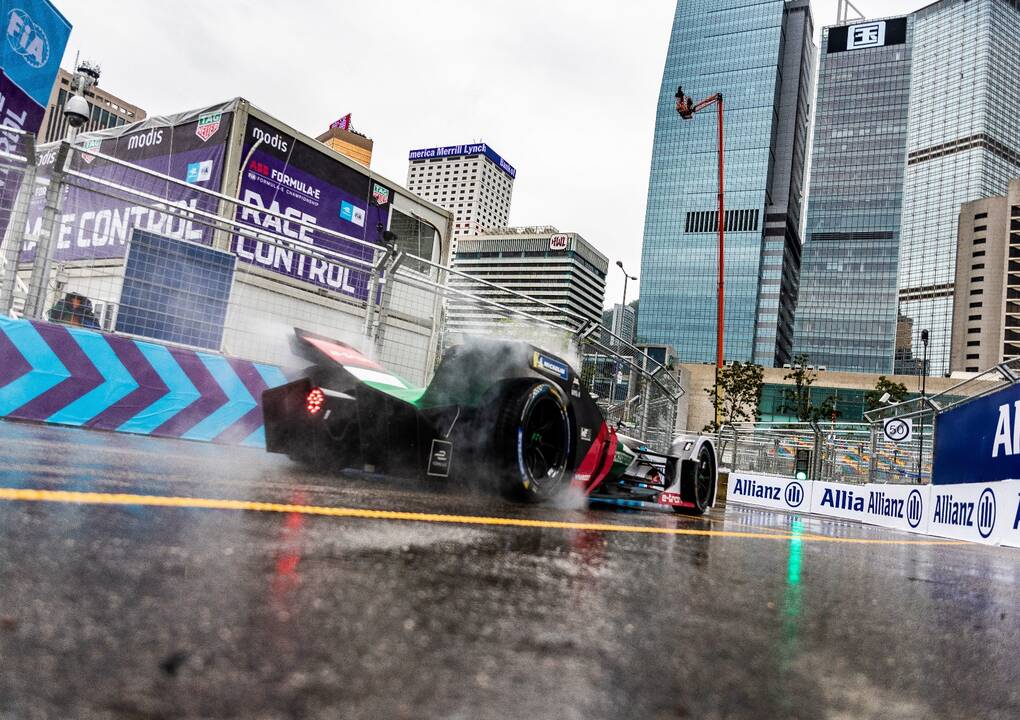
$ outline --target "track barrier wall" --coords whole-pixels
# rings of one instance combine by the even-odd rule
[[[876,483],[857,485],[819,481],[801,481],[791,477],[734,471],[729,478],[727,502],[841,519],[926,535],[982,543],[1020,547],[1020,480],[942,485],[903,485]]]
[[[264,447],[261,392],[287,382],[283,372],[276,366],[108,334],[101,331],[37,321],[0,317],[0,417],[154,436],[258,447]]]

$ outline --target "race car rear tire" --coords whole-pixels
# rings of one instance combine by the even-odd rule
[[[499,480],[499,490],[505,497],[522,502],[540,502],[553,496],[569,482],[572,438],[572,430],[567,400],[559,388],[547,381],[521,381],[507,384],[498,395],[492,439],[493,458]]]
[[[681,483],[688,486],[682,488],[681,496],[693,503],[694,507],[673,506],[673,510],[680,513],[702,515],[707,512],[714,502],[717,484],[717,469],[715,453],[711,444],[705,441],[698,450],[697,465],[691,477],[682,477]]]

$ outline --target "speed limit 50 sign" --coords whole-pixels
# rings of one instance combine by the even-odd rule
[[[912,418],[891,418],[885,420],[883,424],[883,432],[886,439],[892,442],[899,443],[908,442],[912,440],[913,431]]]

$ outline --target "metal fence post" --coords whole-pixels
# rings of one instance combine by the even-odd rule
[[[390,255],[386,258],[386,266],[377,283],[381,286],[379,302],[376,306],[375,318],[372,323],[370,330],[370,336],[378,352],[382,351],[385,333],[385,325],[396,279],[396,272],[404,257],[402,252],[398,251],[394,254]]]
[[[48,289],[48,277],[54,249],[54,232],[63,198],[63,178],[66,166],[70,156],[71,146],[69,142],[65,141],[60,145],[49,181],[49,185],[47,189],[40,233],[36,248],[36,253],[29,284],[25,310],[26,317],[44,319],[46,311],[46,296]]]
[[[822,469],[822,463],[821,452],[823,444],[821,430],[817,423],[811,422],[811,429],[814,437],[813,460],[809,480],[819,480]]]
[[[877,440],[876,423],[870,423],[870,447],[869,460],[868,481],[873,483],[878,481],[876,476],[877,472]]]
[[[14,308],[14,296],[17,277],[17,262],[24,239],[28,212],[31,200],[34,193],[37,169],[35,150],[35,135],[24,135],[26,164],[23,173],[20,187],[8,225],[3,250],[3,273],[0,279],[0,315],[8,316]]]

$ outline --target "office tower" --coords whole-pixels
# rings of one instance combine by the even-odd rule
[[[682,361],[704,362],[716,360],[717,270],[717,146],[715,117],[706,111],[685,122],[675,111],[674,94],[678,85],[697,100],[721,92],[725,101],[726,229],[725,355],[727,360],[752,361],[768,365],[788,362],[792,348],[793,320],[800,259],[804,176],[815,59],[812,18],[807,0],[774,0],[740,5],[729,0],[680,0],[677,7],[660,89],[647,201],[642,262],[641,312],[638,317],[639,342],[672,345]]]
[[[577,233],[561,233],[553,226],[504,229],[460,239],[460,248],[453,262],[453,268],[530,297],[516,297],[466,277],[451,275],[451,288],[480,296],[535,316],[542,317],[576,328],[585,320],[599,323],[602,317],[608,259]],[[462,296],[451,294],[448,301],[449,326],[453,332],[487,332],[503,323],[507,313],[494,307],[476,303]],[[534,302],[531,297],[555,306],[557,310]]]
[[[899,261],[902,189],[905,170],[911,63],[911,17],[899,17],[823,28],[822,34],[807,215],[794,338],[794,353],[807,355],[810,363],[833,370],[892,374],[897,327],[897,269]]]
[[[951,371],[976,372],[987,369],[998,363],[1020,358],[1020,178],[1010,182],[1007,194],[966,203],[960,209],[954,292],[954,306],[950,366]]]
[[[930,331],[929,372],[938,376],[949,370],[959,208],[965,202],[1006,193],[1009,180],[1020,175],[1020,92],[1016,89],[1020,70],[1020,5],[1009,0],[941,0],[913,13],[912,73],[899,271],[899,314],[913,323],[911,346],[896,349],[899,369],[912,370],[921,354],[920,332]]]
[[[83,133],[125,125],[144,119],[146,115],[145,111],[134,105],[129,103],[99,87],[98,83],[100,68],[93,64],[84,62],[79,65],[79,71],[85,71],[95,76],[95,82],[83,92],[90,109],[90,120],[78,130]],[[61,68],[58,73],[41,125],[39,135],[39,143],[61,140],[66,137],[68,132],[68,123],[63,114],[64,103],[72,93],[71,86],[73,75]]]
[[[453,252],[457,251],[458,239],[464,236],[476,235],[487,230],[505,228],[508,222],[516,169],[484,143],[471,144],[414,150],[409,153],[408,188],[421,197],[454,213]]]

